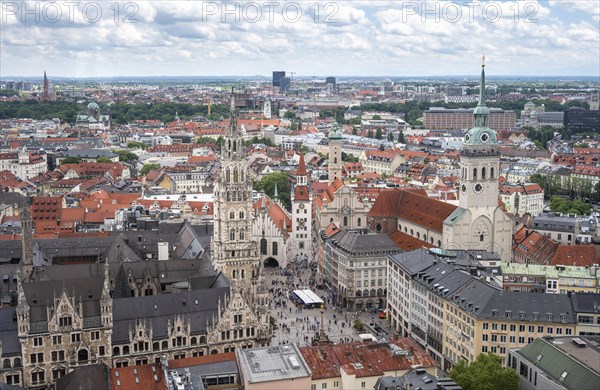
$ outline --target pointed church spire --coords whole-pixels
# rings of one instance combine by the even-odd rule
[[[481,72],[480,91],[479,101],[478,105],[481,106],[485,106],[485,55],[483,55],[482,58],[482,68]]]
[[[305,162],[304,153],[301,153],[300,156],[297,172],[297,175],[300,176],[305,176],[307,175],[306,166]]]

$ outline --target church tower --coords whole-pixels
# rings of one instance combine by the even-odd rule
[[[296,176],[297,180],[295,189],[292,198],[292,230],[293,238],[292,255],[307,256],[311,254],[312,236],[312,212],[311,210],[312,200],[310,195],[304,154],[301,153]]]
[[[496,253],[500,256],[502,261],[510,261],[512,254],[512,237],[513,221],[499,206],[499,174],[500,156],[496,130],[489,128],[489,117],[490,111],[485,103],[485,65],[483,62],[481,72],[480,98],[477,106],[474,110],[474,127],[465,134],[460,166],[461,170],[460,176],[461,180],[460,190],[459,207],[445,219],[443,226],[443,249],[456,249],[485,250]]]
[[[459,206],[466,209],[486,208],[492,212],[498,205],[499,190],[498,185],[500,157],[496,131],[489,128],[489,115],[490,111],[485,102],[485,66],[483,62],[481,74],[480,96],[478,105],[474,110],[474,127],[467,132],[464,139],[464,145],[461,155],[461,180]]]
[[[248,173],[244,141],[237,127],[237,115],[233,93],[231,100],[231,115],[229,127],[225,134],[222,149],[222,161],[221,172],[214,190],[214,231],[211,243],[212,262],[215,270],[223,272],[231,282],[232,288],[240,291],[250,306],[265,311],[267,306],[267,292],[264,284],[263,271],[258,250],[258,243],[254,238],[252,232],[253,217],[252,210],[252,180]]]
[[[342,181],[342,133],[338,130],[333,130],[328,134],[329,144],[328,174],[328,180],[329,184],[333,183],[336,178]]]

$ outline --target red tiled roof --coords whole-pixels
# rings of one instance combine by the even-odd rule
[[[435,247],[435,245],[430,244],[415,237],[410,236],[410,235],[400,231],[396,231],[389,235],[390,239],[400,248],[405,251],[410,251],[422,248],[422,247],[431,248]]]
[[[292,220],[276,201],[274,202],[267,196],[260,197],[254,204],[253,207],[258,212],[260,212],[263,204],[274,223],[278,226],[279,230],[283,232],[284,228],[284,220],[286,225],[286,232],[291,232],[292,228]]]
[[[515,261],[523,263],[531,263],[547,265],[554,256],[559,247],[559,244],[551,239],[533,230],[523,227],[514,234],[513,247],[513,256]]]
[[[600,247],[597,245],[560,245],[552,258],[550,265],[567,265],[586,266],[590,267],[594,264],[600,264]]]
[[[163,390],[167,388],[167,384],[165,380],[161,366],[159,363],[152,364],[124,367],[110,369],[110,385],[111,389],[129,389],[156,390]]]
[[[339,377],[341,369],[348,375],[354,375],[358,378],[380,376],[387,372],[398,371],[407,371],[416,365],[426,367],[437,367],[436,362],[413,340],[404,337],[404,339],[389,341],[404,350],[413,352],[410,357],[394,355],[387,344],[355,342],[324,346],[306,346],[299,349],[312,372],[312,379],[315,380],[328,378]],[[358,367],[356,363],[361,363]]]
[[[393,189],[391,190],[385,190],[381,192],[368,214],[369,217],[397,217],[438,232],[442,232],[443,223],[446,218],[457,208],[457,206],[421,195],[417,191],[404,189]]]
[[[169,368],[177,369],[207,364],[218,363],[228,361],[236,362],[237,363],[236,359],[235,352],[230,352],[226,353],[221,353],[217,354],[200,356],[196,357],[190,357],[182,359],[173,360],[169,360]]]

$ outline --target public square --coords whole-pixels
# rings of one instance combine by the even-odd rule
[[[358,312],[351,312],[343,308],[339,308],[332,304],[332,293],[328,290],[317,272],[316,262],[306,259],[291,263],[286,269],[265,267],[265,282],[270,293],[271,305],[271,315],[276,321],[276,329],[274,333],[273,344],[277,345],[289,343],[296,343],[300,346],[310,345],[315,335],[319,333],[321,317],[321,308],[313,308],[309,309],[298,306],[290,299],[290,293],[298,289],[310,289],[325,302],[325,309],[323,315],[323,322],[324,331],[332,342],[336,343],[360,340],[359,333],[371,333],[377,337],[388,337],[389,325],[387,320],[379,318],[378,314],[367,311]],[[359,332],[352,327],[357,318],[365,325],[364,331]],[[368,324],[374,323],[380,326],[384,331],[377,333]]]

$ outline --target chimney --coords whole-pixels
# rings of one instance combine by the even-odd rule
[[[168,242],[159,242],[158,245],[158,260],[161,261],[168,260],[169,258],[169,246]]]

